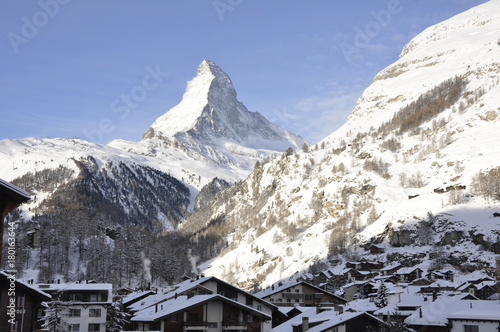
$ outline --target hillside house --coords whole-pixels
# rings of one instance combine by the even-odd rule
[[[112,299],[112,285],[107,283],[97,283],[77,282],[68,284],[64,283],[48,284],[39,284],[38,289],[51,295],[53,299],[58,299],[67,303],[68,316],[63,318],[69,326],[70,331],[89,332],[106,332],[106,324],[107,308],[111,305]]]
[[[496,293],[496,284],[494,280],[489,281],[485,281],[478,283],[472,283],[468,282],[461,285],[457,288],[457,292],[458,291],[471,294],[482,300],[487,300],[491,296]]]
[[[377,254],[381,254],[385,253],[385,248],[383,246],[374,244],[368,247],[368,251],[372,254],[376,255]]]
[[[395,274],[396,272],[397,271],[402,268],[402,265],[400,264],[395,264],[391,265],[381,268],[380,271],[384,276],[390,276]]]
[[[345,304],[347,300],[324,290],[320,288],[304,282],[298,282],[294,283],[289,283],[271,287],[255,294],[259,298],[278,306],[336,306]]]
[[[402,282],[404,282],[408,283],[413,281],[422,277],[423,270],[417,267],[409,267],[407,268],[402,268],[398,269],[395,273],[395,275],[399,277]]]
[[[0,272],[0,323],[0,332],[10,332],[14,331],[21,332],[29,332],[41,330],[42,326],[40,319],[43,315],[43,301],[51,301],[51,296],[32,285],[16,279],[11,275],[4,272]],[[15,315],[10,316],[10,304],[13,300],[13,305],[12,309]],[[14,324],[8,324],[11,319]],[[12,291],[15,293],[9,295]]]
[[[430,271],[426,274],[426,278],[432,281],[440,280],[453,281],[453,271],[451,270],[432,270],[434,271]]]

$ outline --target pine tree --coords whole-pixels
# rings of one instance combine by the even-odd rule
[[[50,332],[69,332],[70,330],[69,324],[63,320],[63,317],[68,315],[69,310],[68,308],[69,302],[65,302],[59,299],[43,303],[42,305],[46,306],[45,315],[39,320],[44,321],[42,327],[46,329]]]
[[[384,283],[384,282],[381,281],[380,284],[375,301],[375,305],[379,308],[382,308],[388,305],[387,296],[388,298],[388,290]]]
[[[106,330],[108,332],[118,332],[123,330],[123,329],[129,321],[129,314],[125,312],[121,298],[112,302],[112,304],[107,311],[107,315]]]

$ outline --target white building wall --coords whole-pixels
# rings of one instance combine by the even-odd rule
[[[72,305],[67,308],[72,309],[80,309],[80,317],[64,317],[64,321],[65,321],[69,324],[80,324],[79,332],[88,332],[88,325],[91,323],[95,323],[100,324],[100,332],[105,332],[106,317],[107,313],[107,309],[100,305],[91,305],[87,306],[79,305]],[[90,317],[89,312],[90,314],[90,309],[101,309],[101,317]]]
[[[500,331],[500,322],[492,322],[470,321],[465,321],[453,320],[452,323],[452,327],[451,332],[464,332],[465,330],[464,326],[467,325],[474,325],[478,326],[478,328],[479,332],[496,332]],[[499,315],[500,317],[500,312]]]

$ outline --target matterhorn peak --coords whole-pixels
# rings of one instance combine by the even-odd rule
[[[186,148],[192,150],[204,146],[226,146],[230,142],[247,148],[271,150],[282,152],[288,147],[298,148],[304,143],[304,139],[270,122],[257,112],[250,112],[236,97],[236,92],[228,75],[212,61],[203,60],[198,67],[196,76],[188,82],[181,102],[156,120],[143,137],[143,139],[149,139],[155,137],[163,137],[170,141],[175,141]]]

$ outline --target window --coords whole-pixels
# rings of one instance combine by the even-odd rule
[[[287,299],[287,303],[291,303],[291,299]]]
[[[80,330],[80,324],[69,324],[69,331],[72,332],[79,332]]]
[[[100,330],[100,324],[96,323],[90,323],[88,326],[88,331],[91,332],[99,332]]]
[[[193,322],[197,322],[198,320],[198,314],[196,313],[190,313],[189,316],[189,321]]]
[[[208,322],[207,325],[208,328],[218,328],[218,323],[216,322]]]
[[[17,296],[17,307],[24,307],[25,301],[25,296],[23,295],[19,295],[21,296]]]
[[[479,329],[477,325],[464,325],[464,332],[479,332]]]
[[[260,304],[258,304],[256,308],[257,310],[262,311],[262,305]]]
[[[175,315],[171,315],[171,322],[177,322],[178,320],[178,314],[173,314]]]
[[[89,309],[89,317],[101,317],[101,309]]]
[[[68,316],[71,317],[81,317],[81,309],[69,309],[69,311]]]
[[[70,301],[82,301],[82,294],[78,293],[74,293],[70,294]]]
[[[305,300],[312,300],[312,295],[305,295]]]
[[[299,289],[295,289],[295,293],[299,293],[300,292]]]
[[[89,298],[90,302],[99,302],[101,301],[101,297],[100,294],[96,293],[91,293],[93,294],[90,294]]]
[[[13,324],[11,324],[10,331],[17,331],[19,327],[19,323],[17,320],[13,322],[15,323]]]

